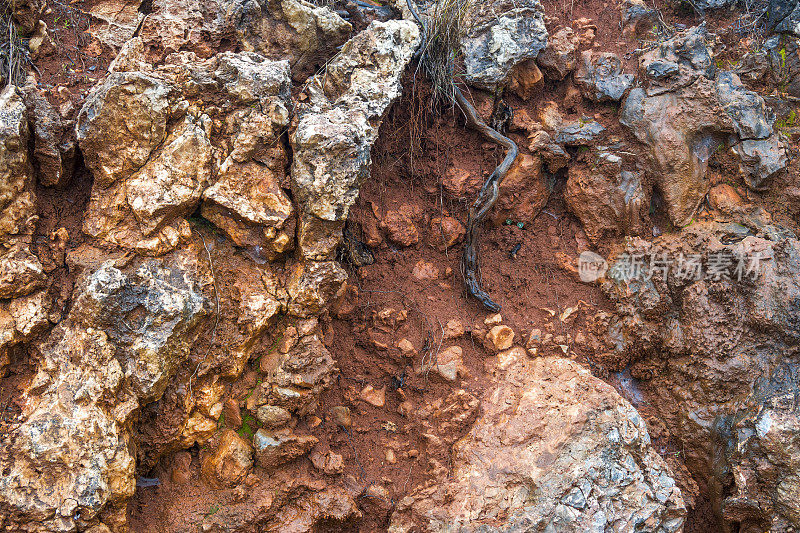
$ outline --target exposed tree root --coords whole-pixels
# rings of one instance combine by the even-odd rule
[[[480,132],[484,137],[506,148],[506,156],[484,183],[475,201],[470,207],[468,217],[464,251],[462,258],[462,274],[467,291],[488,309],[495,312],[500,310],[501,306],[492,300],[489,294],[481,288],[477,238],[478,226],[497,200],[499,192],[499,184],[518,156],[518,148],[512,140],[486,124],[478,115],[475,109],[457,86],[453,83],[454,102],[465,115],[469,126]],[[430,37],[427,26],[420,17],[412,0],[407,0],[408,7],[417,22],[422,28],[423,40],[417,52],[419,54],[426,50],[427,41]]]

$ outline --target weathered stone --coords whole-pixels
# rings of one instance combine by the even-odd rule
[[[359,395],[360,399],[367,403],[376,407],[383,407],[385,404],[385,400],[386,388],[375,389],[372,385],[366,385],[361,391]]]
[[[466,70],[465,77],[467,82],[480,88],[493,89],[500,85],[504,85],[513,67],[525,60],[534,59],[547,45],[547,32],[543,18],[543,9],[538,0],[525,0],[514,2],[507,0],[495,0],[490,2],[475,3],[466,16],[468,30],[462,38],[461,43]]]
[[[253,443],[258,464],[263,468],[269,471],[274,469],[283,464],[298,458],[308,453],[318,441],[316,437],[309,435],[300,435],[283,432],[272,435],[262,428],[254,434]]]
[[[605,128],[601,124],[594,120],[582,119],[576,122],[571,122],[565,123],[559,127],[554,139],[555,143],[571,146],[583,146],[591,144],[594,140],[605,132]]]
[[[116,267],[109,261],[88,276],[82,289],[75,301],[71,314],[73,319],[104,331],[116,348],[118,358],[131,387],[143,402],[152,401],[163,393],[168,381],[178,366],[187,357],[195,328],[206,313],[203,294],[197,292],[195,275],[191,271],[197,269],[196,256],[183,252],[165,261],[153,260],[146,261],[133,270],[124,272]]]
[[[35,174],[42,185],[49,186],[65,185],[72,177],[76,160],[76,145],[73,131],[63,121],[57,110],[42,96],[34,85],[30,84],[24,88],[24,97],[27,108],[33,136],[33,158]]]
[[[140,10],[138,2],[127,2],[123,0],[103,0],[91,6],[88,13],[93,19],[89,29],[91,35],[110,48],[117,50],[133,37],[140,24],[145,17],[145,13]]]
[[[419,242],[419,233],[410,215],[410,208],[408,206],[395,210],[388,211],[381,222],[382,226],[386,229],[389,239],[398,245],[406,247],[411,246]]]
[[[291,415],[287,410],[277,406],[265,405],[258,408],[256,412],[256,417],[266,428],[274,428],[282,426],[288,423],[291,419]]]
[[[748,186],[753,189],[760,189],[766,181],[786,168],[788,164],[787,147],[779,134],[773,134],[769,138],[761,140],[744,140],[732,147],[732,149],[739,159],[740,172]]]
[[[491,328],[491,330],[487,333],[486,338],[487,340],[496,351],[504,350],[509,348],[513,345],[514,335],[514,331],[509,327],[505,325],[498,325]]]
[[[13,435],[4,435],[0,444],[0,460],[4,473],[0,483],[0,498],[6,511],[4,527],[23,531],[32,523],[52,531],[73,531],[78,520],[83,524],[97,523],[101,510],[105,516],[124,516],[127,500],[135,491],[134,458],[125,427],[129,416],[137,407],[136,398],[126,384],[123,370],[115,356],[115,349],[105,333],[94,328],[72,327],[62,322],[40,348],[42,363],[26,394],[30,398],[20,416],[20,425]]]
[[[431,219],[430,230],[431,231],[429,241],[443,251],[454,247],[459,244],[466,234],[466,230],[463,224],[457,219],[450,216],[434,217]]]
[[[599,151],[594,159],[594,163],[590,168],[574,164],[569,167],[569,176],[564,196],[570,211],[579,218],[588,237],[592,242],[597,243],[605,234],[624,235],[640,233],[644,230],[644,219],[647,207],[641,181],[641,173],[623,169],[623,162],[620,156],[608,151]]]
[[[415,23],[393,20],[384,23],[375,21],[348,42],[334,59],[327,64],[325,72],[314,77],[308,84],[309,103],[298,110],[298,126],[291,136],[294,154],[291,174],[294,197],[300,206],[300,250],[305,258],[322,259],[331,258],[341,238],[339,232],[358,193],[360,183],[368,176],[371,162],[370,149],[375,140],[384,111],[400,93],[400,77],[419,42],[419,32]]]
[[[667,466],[651,447],[649,435],[639,414],[610,386],[591,376],[589,371],[568,360],[553,358],[523,359],[511,365],[494,390],[487,390],[481,416],[467,435],[454,445],[453,476],[443,483],[439,480],[417,488],[399,503],[388,530],[394,533],[415,531],[418,523],[424,532],[442,532],[454,529],[466,532],[491,532],[525,530],[557,531],[630,530],[637,528],[655,532],[681,532],[686,512],[683,500]]]
[[[213,487],[235,486],[243,481],[253,464],[253,447],[233,430],[227,430],[222,435],[219,443],[214,453],[206,457],[203,462],[201,470],[204,480]]]
[[[774,517],[777,525],[788,516],[779,506],[777,479],[796,470],[785,461],[793,453],[786,433],[779,437],[783,452],[765,457],[773,463],[760,463],[764,446],[770,447],[769,440],[792,425],[785,410],[770,399],[783,397],[770,383],[773,375],[781,384],[781,391],[791,391],[790,379],[780,378],[781,368],[795,364],[791,353],[800,338],[798,315],[800,296],[800,243],[783,230],[752,217],[736,223],[697,222],[676,235],[665,235],[651,243],[634,239],[623,251],[629,254],[644,253],[646,258],[678,257],[674,267],[665,272],[646,261],[641,270],[652,274],[646,281],[622,274],[624,261],[612,261],[603,288],[616,303],[621,319],[611,328],[618,331],[615,355],[626,355],[621,364],[630,367],[634,380],[629,387],[634,395],[646,389],[649,402],[684,451],[684,462],[696,481],[707,484],[712,505],[719,510],[725,500],[730,520],[764,524],[765,530]],[[758,463],[758,478],[753,477],[753,465]],[[795,483],[787,476],[787,488]]]
[[[546,76],[552,79],[558,80],[562,80],[575,69],[577,62],[577,56],[578,38],[570,27],[564,27],[548,38],[547,46],[538,56],[536,60],[538,64],[544,71]]]
[[[315,315],[325,308],[339,292],[347,278],[347,273],[334,261],[322,262],[310,261],[296,264],[291,271],[286,287],[290,300],[288,308],[289,313],[295,316],[304,317]]]
[[[612,101],[619,101],[633,84],[634,75],[622,73],[622,64],[620,58],[611,52],[600,53],[588,50],[581,53],[579,64],[574,76],[575,81],[586,98],[597,102]]]
[[[641,37],[652,31],[654,27],[658,22],[658,12],[654,9],[650,8],[643,0],[624,0],[620,3],[621,19],[623,30],[623,34]]]
[[[451,346],[440,351],[436,358],[436,364],[434,369],[441,377],[450,382],[455,382],[459,374],[462,374],[466,371],[463,363],[463,350],[458,346]]]
[[[520,154],[501,181],[499,185],[499,195],[492,213],[492,218],[495,224],[501,224],[509,218],[516,222],[532,223],[546,203],[549,197],[549,189],[547,185],[540,158],[526,154]]]
[[[287,195],[280,187],[287,159],[283,143],[278,139],[288,124],[291,106],[289,67],[288,61],[267,61],[255,54],[238,54],[226,53],[220,55],[215,75],[224,83],[227,93],[243,103],[259,102],[260,111],[246,108],[235,113],[236,132],[232,134],[232,151],[220,167],[217,182],[203,192],[202,215],[222,229],[238,246],[253,248],[270,260],[291,249],[294,243],[294,209]]]

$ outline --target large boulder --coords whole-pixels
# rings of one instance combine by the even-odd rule
[[[773,464],[762,463],[763,480],[751,477],[749,460],[758,461],[759,447],[772,445],[762,440],[772,427],[764,420],[750,442],[747,427],[753,424],[754,409],[773,409],[773,393],[764,394],[762,381],[784,365],[796,365],[796,352],[800,339],[800,242],[785,230],[768,223],[768,216],[741,205],[729,221],[695,223],[678,234],[661,237],[651,242],[635,239],[611,262],[603,288],[616,305],[621,319],[609,325],[609,335],[621,370],[630,364],[632,386],[644,397],[668,430],[662,436],[675,439],[683,453],[682,459],[698,483],[706,484],[715,511],[735,522],[745,520],[771,522],[771,507],[782,513],[773,492],[781,490],[776,481],[790,475],[795,467],[787,457],[776,457]],[[740,491],[743,499],[729,501],[731,511],[726,511],[722,501]],[[791,440],[785,440],[785,453],[791,456]],[[744,477],[727,475],[742,468]],[[763,508],[756,513],[754,501],[763,502]],[[776,421],[785,414],[775,413]],[[735,451],[733,460],[725,458]]]
[[[187,358],[194,328],[205,313],[203,296],[195,291],[197,249],[159,260],[137,261],[124,266],[107,262],[93,270],[87,266],[69,314],[36,349],[39,369],[24,393],[24,408],[13,431],[0,438],[2,468],[5,474],[0,484],[0,504],[4,510],[3,526],[14,531],[72,531],[102,522],[116,531],[124,529],[127,501],[134,493],[135,452],[131,442],[131,416],[141,403],[158,399],[179,363]]]
[[[686,510],[680,493],[665,462],[653,451],[645,424],[635,409],[610,386],[591,376],[590,372],[572,361],[556,358],[529,359],[523,355],[485,396],[481,416],[466,436],[453,447],[453,472],[450,478],[419,487],[399,502],[389,529],[393,533],[420,531],[415,524],[422,524],[421,531],[441,532],[458,530],[463,532],[538,531],[627,531],[682,532]]]
[[[544,22],[544,10],[538,0],[513,1],[509,0],[494,0],[487,2],[474,2],[466,16],[467,30],[461,41],[461,46],[464,56],[465,70],[465,79],[469,84],[486,89],[493,89],[505,84],[513,67],[526,60],[533,59],[546,47],[548,34]]]
[[[309,103],[299,106],[297,126],[291,137],[294,154],[291,173],[292,189],[300,210],[298,245],[303,258],[317,260],[330,259],[341,239],[341,231],[350,209],[357,198],[360,184],[368,176],[371,162],[370,150],[377,137],[379,125],[387,108],[401,94],[400,77],[419,43],[419,31],[417,25],[409,21],[391,20],[386,22],[375,21],[344,45],[340,54],[327,64],[325,71],[310,80],[307,87]]]
[[[774,117],[767,110],[762,97],[744,88],[737,75],[729,72],[716,72],[706,40],[705,27],[699,26],[680,34],[640,57],[640,69],[647,86],[632,89],[623,104],[619,121],[631,129],[636,138],[647,146],[650,172],[665,200],[668,214],[673,224],[683,226],[689,222],[708,191],[710,183],[706,176],[708,161],[716,150],[728,144],[740,159],[745,181],[753,188],[759,188],[764,181],[786,167],[785,145],[773,131]]]

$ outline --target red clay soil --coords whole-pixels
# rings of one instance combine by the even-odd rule
[[[364,498],[359,502],[366,516],[351,531],[385,531],[393,503],[426,478],[430,458],[448,466],[449,457],[429,453],[417,420],[400,415],[400,404],[406,400],[418,408],[450,393],[454,387],[422,369],[422,359],[453,343],[461,346],[469,376],[461,386],[475,397],[483,396],[488,383],[484,367],[487,357],[485,349],[475,344],[468,330],[482,323],[489,313],[465,293],[459,273],[461,246],[442,251],[429,219],[447,214],[464,222],[470,197],[452,198],[443,191],[441,179],[454,163],[470,172],[474,192],[503,156],[502,151],[465,127],[462,120],[449,111],[437,116],[428,107],[429,89],[406,76],[405,95],[385,119],[373,155],[372,173],[351,213],[351,225],[359,238],[375,213],[402,207],[412,212],[420,235],[419,243],[403,249],[385,242],[374,249],[375,264],[349,268],[353,310],[332,321],[333,339],[330,348],[341,373],[322,399],[318,412],[326,414],[333,405],[353,405],[353,426],[346,432],[326,416],[310,432],[319,438],[323,451],[329,449],[344,456],[344,480],[362,486],[380,484],[390,487],[390,500]],[[534,328],[573,340],[587,333],[587,318],[598,311],[612,311],[612,305],[596,286],[581,283],[559,260],[559,253],[574,259],[585,236],[578,221],[567,212],[563,198],[564,175],[555,175],[549,201],[533,223],[523,226],[486,224],[479,239],[483,286],[502,307],[503,322],[525,337]],[[167,502],[180,501],[183,507],[208,510],[233,497],[233,490],[212,491],[198,479],[186,484],[172,484],[170,457],[166,457],[147,475],[161,479],[160,486],[139,489],[128,508],[132,532],[161,532]],[[87,50],[79,34],[75,39],[82,49],[80,58],[66,47],[37,65],[43,74],[42,85],[58,105],[69,98],[79,103],[84,91],[105,74],[110,57]],[[639,45],[622,39],[619,29],[619,13],[615,2],[543,0],[551,32],[579,17],[591,18],[598,27],[596,48],[625,56]],[[67,227],[71,249],[81,243],[80,222],[91,182],[81,173],[67,190],[40,190],[41,221],[36,239],[43,239],[59,226]],[[618,124],[615,106],[584,103],[565,119],[595,115],[608,129],[608,136],[631,140]],[[687,533],[720,531],[720,526],[701,490],[686,526]],[[1,421],[16,409],[13,396],[31,372],[21,363],[13,367],[0,392]],[[545,98],[562,102],[566,86],[545,83],[527,103],[509,95],[508,102],[515,110],[525,109],[532,115]],[[608,379],[609,373],[584,346],[567,341],[570,356],[587,365],[597,376]],[[384,408],[353,401],[365,385],[387,390]],[[380,346],[407,337],[421,353],[409,361]],[[379,312],[389,308],[406,313],[406,319],[389,327],[373,328]],[[468,334],[453,341],[441,341],[443,326],[452,319],[461,321]],[[411,272],[423,260],[440,273],[435,279],[417,280]],[[658,4],[673,21],[694,24],[698,17]],[[68,296],[73,280],[64,268],[54,273],[61,281],[55,285]],[[565,323],[552,316],[580,303],[584,307]],[[647,391],[635,405],[647,419]],[[488,115],[488,99],[476,93],[481,113]],[[654,438],[656,449],[666,456],[674,451]],[[310,466],[304,458],[295,465],[299,476]],[[616,243],[610,240],[597,247],[607,253]],[[387,461],[386,450],[396,448],[395,463]],[[628,55],[626,69],[635,70],[635,57]],[[51,28],[57,25],[55,10],[46,21]],[[451,436],[458,437],[470,428],[466,425]],[[196,463],[201,450],[189,450]],[[509,252],[519,244],[519,251],[513,259]],[[612,380],[624,396],[626,389]],[[80,1],[72,7],[85,8]]]

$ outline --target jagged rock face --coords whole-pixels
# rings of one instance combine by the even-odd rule
[[[565,192],[565,199],[569,208],[580,220],[587,235],[592,242],[597,242],[606,234],[627,235],[641,233],[644,227],[647,205],[642,185],[642,173],[634,170],[623,169],[623,158],[612,150],[598,150],[591,168],[575,164],[571,165],[568,171],[569,175]]]
[[[56,186],[68,183],[72,176],[74,170],[76,155],[76,148],[74,134],[71,127],[65,124],[55,108],[38,91],[34,85],[28,85],[23,89],[34,141],[33,159],[35,163],[35,174],[40,184],[47,186]]]
[[[746,439],[748,421],[735,413],[751,407],[749,397],[757,393],[759,376],[768,376],[783,364],[795,365],[796,347],[800,334],[800,243],[756,214],[739,213],[735,222],[697,223],[679,233],[650,242],[634,241],[625,249],[631,258],[640,253],[641,271],[648,276],[631,279],[623,273],[630,261],[621,255],[610,267],[604,289],[617,303],[623,321],[613,326],[618,352],[633,355],[632,376],[645,383],[652,404],[670,432],[685,447],[685,462],[695,478],[708,483],[713,503],[718,507],[733,487],[767,502],[774,488],[767,473],[763,487],[749,479],[728,476],[727,471],[748,468],[746,445],[738,446],[740,457],[729,465],[723,458],[735,439]],[[760,464],[779,478],[789,473],[787,460],[776,457],[775,462]],[[664,276],[664,258],[673,262]],[[736,508],[747,508],[746,502],[731,502]],[[752,442],[758,455],[758,438]],[[752,508],[743,515],[752,517]],[[737,511],[731,511],[733,521]]]
[[[253,249],[271,260],[294,246],[294,207],[281,186],[287,158],[283,145],[279,138],[289,121],[289,111],[292,106],[290,93],[289,66],[287,61],[274,62],[265,60],[256,54],[223,54],[219,59],[217,74],[225,78],[229,94],[238,95],[243,104],[258,102],[262,113],[248,109],[233,115],[231,122],[238,122],[239,131],[234,137],[231,153],[219,168],[218,181],[203,193],[202,215],[226,233],[236,245]],[[241,83],[242,78],[251,83]]]
[[[48,341],[41,346],[42,365],[27,393],[28,403],[21,416],[21,424],[2,440],[2,466],[5,474],[0,482],[0,500],[5,516],[3,526],[11,530],[32,531],[74,531],[75,526],[96,523],[105,509],[108,524],[124,519],[126,501],[134,492],[134,458],[126,428],[130,414],[137,406],[136,398],[126,386],[123,370],[114,355],[114,347],[100,329],[59,325],[51,334]]]
[[[393,20],[386,22],[374,21],[362,32],[346,43],[341,52],[326,66],[326,71],[312,78],[308,85],[309,104],[301,106],[298,112],[298,124],[291,136],[294,154],[291,174],[293,194],[300,207],[299,240],[300,252],[304,258],[317,260],[330,259],[341,238],[340,233],[350,208],[357,198],[360,183],[368,176],[371,162],[370,149],[376,138],[383,114],[391,103],[400,95],[400,77],[419,43],[419,30],[413,22]]]
[[[415,531],[414,520],[421,522],[423,531],[503,531],[542,530],[565,531],[645,530],[656,532],[681,532],[686,512],[682,497],[665,462],[650,448],[650,440],[643,421],[635,410],[610,387],[573,362],[556,358],[523,358],[512,365],[494,390],[489,392],[483,402],[483,413],[467,436],[454,445],[452,480],[438,485],[418,488],[400,502],[389,529],[393,533]]]
[[[800,3],[796,0],[776,0],[770,3],[770,9],[768,21],[768,26],[777,32],[784,33],[788,33],[800,37]]]
[[[753,388],[753,393],[738,408],[734,415],[726,419],[724,440],[733,486],[732,493],[722,501],[722,516],[729,522],[740,524],[740,531],[790,532],[800,527],[800,516],[797,505],[800,492],[800,407],[797,400],[800,389],[800,378],[796,361],[786,361],[777,367],[770,375],[758,380]]]
[[[254,53],[223,53],[204,62],[189,54],[179,55],[156,71],[113,72],[89,97],[77,120],[78,143],[87,154],[86,163],[96,176],[84,229],[89,235],[149,255],[163,254],[187,239],[190,230],[185,219],[204,198],[202,214],[225,232],[237,245],[257,249],[257,254],[271,260],[294,247],[294,210],[285,192],[280,188],[287,157],[279,136],[288,122],[291,105],[288,62],[271,62]],[[115,68],[147,68],[136,42],[131,42]],[[225,134],[223,143],[212,143],[212,135]],[[188,99],[201,101],[190,106]]]
[[[41,291],[47,284],[42,264],[29,248],[37,219],[35,201],[33,170],[27,151],[30,135],[25,106],[22,99],[13,86],[7,86],[0,94],[0,304],[2,324],[0,328],[0,374],[9,361],[9,350],[14,346],[30,338],[48,325],[47,317],[48,301]]]
[[[158,399],[179,362],[187,358],[194,328],[205,313],[203,296],[194,290],[192,253],[187,252],[160,261],[152,260],[121,269],[108,262],[85,277],[69,315],[38,348],[39,370],[25,393],[27,401],[17,428],[1,439],[3,470],[9,473],[0,484],[0,503],[5,511],[5,527],[33,530],[72,531],[76,527],[86,528],[100,520],[114,529],[124,524],[127,500],[134,492],[134,452],[130,442],[130,415],[142,402]]]
[[[505,83],[512,68],[523,61],[535,58],[546,47],[548,34],[544,22],[544,11],[538,0],[527,0],[515,2],[507,0],[499,0],[488,2],[476,2],[467,16],[468,29],[461,42],[465,65],[465,79],[469,84],[486,89],[493,89]]]
[[[650,170],[667,203],[668,214],[674,225],[683,226],[689,221],[710,187],[706,174],[708,159],[715,149],[725,145],[730,134],[735,133],[732,149],[740,158],[745,180],[751,187],[756,188],[787,165],[785,145],[772,130],[774,119],[766,110],[763,98],[744,88],[736,75],[729,72],[715,73],[711,55],[705,42],[706,34],[703,26],[694,28],[662,44],[656,49],[643,55],[640,61],[641,72],[649,87],[631,89],[621,111],[620,122],[631,129],[637,139],[649,147]]]
[[[345,42],[352,31],[352,26],[329,7],[315,5],[303,0],[155,0],[146,3],[146,18],[137,3],[122,4],[116,0],[106,0],[93,6],[91,13],[99,22],[92,30],[95,36],[107,46],[118,49],[134,36],[136,28],[141,24],[138,34],[149,62],[157,64],[172,53],[187,50],[194,52],[203,59],[210,57],[223,41],[233,40],[241,51],[254,52],[272,60],[289,60],[293,73],[299,81],[312,73],[325,59],[334,55],[338,46]]]

